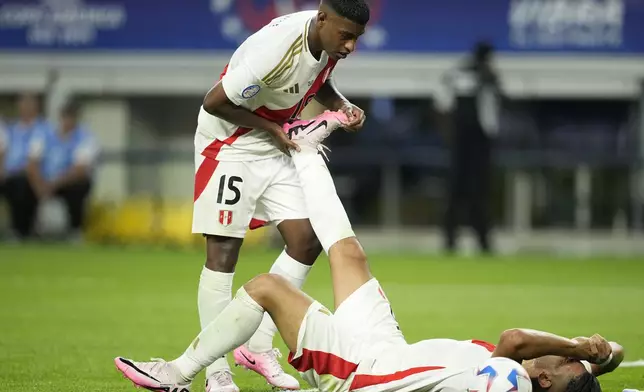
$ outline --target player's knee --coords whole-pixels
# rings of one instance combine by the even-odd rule
[[[272,296],[273,296],[280,292],[280,288],[285,286],[288,283],[284,277],[276,274],[265,273],[260,275],[259,275],[248,282],[243,286],[245,290],[258,304],[266,309],[268,304],[271,303]]]
[[[336,262],[344,264],[351,262],[354,263],[367,264],[367,255],[355,236],[338,241],[329,250],[329,255],[331,263]]]
[[[322,246],[311,226],[310,225],[285,239],[287,252],[291,257],[300,262],[307,265],[312,265],[315,261],[322,251]]]
[[[207,245],[206,258],[206,267],[211,270],[221,272],[229,273],[234,272],[242,242],[242,239],[228,237],[207,235],[206,238]]]

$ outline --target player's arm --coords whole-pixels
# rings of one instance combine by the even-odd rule
[[[242,127],[263,130],[269,133],[274,139],[278,148],[288,156],[290,148],[299,151],[299,146],[290,140],[283,131],[282,124],[278,124],[261,117],[241,106],[244,102],[252,98],[259,93],[262,88],[269,88],[266,84],[249,65],[242,63],[227,72],[220,81],[207,94],[203,102],[203,109],[210,114]]]
[[[315,99],[321,104],[333,111],[342,111],[347,115],[349,122],[344,125],[344,129],[350,131],[357,131],[363,126],[365,119],[364,111],[360,108],[352,104],[340,93],[335,84],[333,78],[329,77],[325,83],[321,87],[316,94]]]
[[[222,80],[209,91],[206,96],[203,103],[204,110],[212,115],[223,119],[229,122],[246,128],[261,129],[273,133],[282,132],[282,126],[258,116],[249,110],[234,103],[229,97],[224,86],[224,81]]]
[[[348,100],[341,94],[334,83],[333,78],[329,78],[320,88],[316,94],[315,99],[321,104],[333,111],[340,110],[344,106],[350,104]]]
[[[578,359],[587,361],[591,363],[600,364],[606,361],[609,357],[611,353],[611,348],[605,340],[598,335],[594,336],[590,339],[583,340],[579,339],[570,339],[553,334],[545,332],[527,329],[511,329],[503,332],[496,348],[491,357],[504,357],[512,359],[520,363],[524,360],[532,359],[548,355],[552,355]]]
[[[594,364],[584,361],[584,364],[590,372],[596,376],[599,376],[604,374],[609,373],[617,369],[624,359],[624,351],[623,347],[619,344],[615,342],[608,342],[612,350],[611,355],[609,360],[602,364]],[[581,337],[579,338],[575,338],[572,340],[584,340],[589,338]]]

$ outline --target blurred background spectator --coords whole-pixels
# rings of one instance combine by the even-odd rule
[[[39,216],[42,223],[47,221],[47,206],[51,199],[58,198],[63,202],[68,214],[68,227],[67,234],[69,239],[76,241],[82,240],[82,230],[86,215],[86,206],[91,187],[92,177],[98,151],[98,146],[92,134],[78,122],[79,108],[77,104],[71,103],[63,107],[61,111],[59,124],[55,127],[42,129],[36,132],[30,140],[28,153],[29,161],[27,171],[31,187],[42,207]]]
[[[31,189],[27,175],[28,152],[30,143],[33,135],[39,132],[46,132],[50,126],[40,115],[40,106],[37,96],[30,94],[22,94],[17,101],[17,110],[18,118],[7,125],[4,141],[3,161],[4,193],[9,209],[11,220],[11,227],[10,240],[25,239],[31,236],[36,212],[36,199]]]
[[[489,200],[493,144],[499,132],[501,95],[499,78],[492,64],[493,58],[493,48],[489,43],[481,42],[476,45],[471,54],[464,62],[446,73],[443,82],[444,91],[436,101],[438,109],[445,114],[446,120],[444,124],[448,129],[444,132],[449,139],[451,150],[450,172],[448,182],[448,194],[444,225],[445,247],[448,252],[453,252],[457,248],[458,225],[464,220],[475,230],[480,250],[486,253],[491,253],[490,235]]]

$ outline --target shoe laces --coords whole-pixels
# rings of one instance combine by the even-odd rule
[[[163,372],[166,377],[170,377],[172,376],[169,372],[168,362],[165,360],[161,358],[151,358],[151,360],[152,364],[148,370],[152,373],[157,372]]]
[[[156,372],[163,373],[168,380],[174,380],[171,382],[184,383],[188,383],[192,382],[181,374],[181,373],[175,365],[161,358],[151,358],[152,364],[148,370],[152,373]]]
[[[259,354],[268,359],[268,363],[270,374],[271,372],[271,377],[275,377],[280,375],[284,372],[277,359],[282,357],[280,350],[275,348],[267,352]]]
[[[330,162],[330,160],[327,155],[327,152],[331,152],[331,149],[325,145],[321,143],[319,145],[318,143],[317,149],[319,154],[322,155],[326,162]]]
[[[232,385],[233,381],[232,377],[233,373],[229,370],[226,369],[215,372],[211,377],[218,385],[223,386]]]

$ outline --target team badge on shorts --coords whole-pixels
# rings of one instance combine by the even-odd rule
[[[219,223],[224,226],[229,226],[232,222],[233,216],[233,212],[229,210],[220,210],[219,213]]]
[[[259,93],[260,89],[260,85],[253,85],[246,87],[242,92],[242,97],[246,99],[249,99],[253,97]]]

